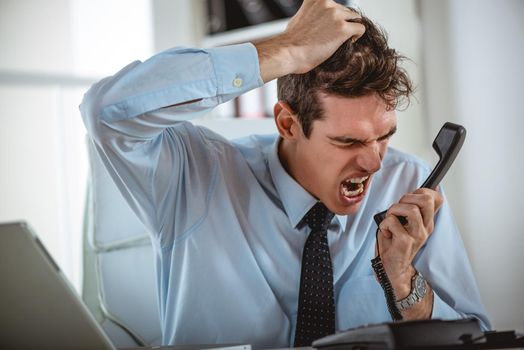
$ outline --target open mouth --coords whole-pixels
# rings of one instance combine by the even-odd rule
[[[365,177],[351,178],[346,180],[341,183],[340,190],[341,194],[345,197],[350,198],[357,197],[363,193],[365,189],[365,185],[370,176],[363,176]]]

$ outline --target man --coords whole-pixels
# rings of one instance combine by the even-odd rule
[[[315,338],[362,324],[391,321],[382,289],[374,275],[370,260],[377,255],[373,214],[390,207],[377,236],[381,259],[398,301],[415,300],[398,306],[404,319],[477,317],[485,328],[489,326],[462,242],[442,193],[426,189],[416,191],[431,169],[414,158],[387,147],[396,129],[395,105],[410,95],[411,83],[403,70],[398,67],[399,55],[388,47],[384,35],[368,20],[331,0],[306,0],[283,34],[257,44],[245,44],[206,50],[179,48],[161,53],[144,62],[136,62],[91,87],[80,107],[86,126],[108,171],[135,212],[151,232],[156,261],[163,342],[168,344],[248,342],[259,348],[310,345]],[[204,128],[183,121],[205,113],[217,105],[278,77],[279,100],[273,109],[279,136],[255,136],[230,142]],[[415,289],[414,280],[426,287],[423,293]],[[408,224],[402,225],[396,216],[405,216]]]

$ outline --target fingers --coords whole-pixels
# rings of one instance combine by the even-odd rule
[[[392,264],[397,267],[394,268],[391,266],[385,268],[389,269],[397,270],[396,275],[398,271],[403,271],[406,266],[410,265],[416,253],[422,244],[416,239],[408,233],[406,227],[403,226],[396,217],[390,215],[383,220],[379,227],[380,231],[378,238],[380,249],[377,244],[377,248],[376,253],[380,253],[384,262],[385,266]],[[379,248],[381,252],[377,252]]]
[[[406,274],[410,267],[414,258],[426,241],[433,230],[434,226],[434,216],[441,206],[443,202],[443,197],[438,192],[428,189],[419,189],[402,197],[399,202],[390,207],[384,220],[380,223],[378,239],[376,249],[376,253],[381,255],[386,271],[394,284],[394,280],[398,281],[403,280],[403,276],[410,276],[413,274]],[[404,226],[397,217],[405,217],[407,222]],[[407,283],[402,282],[404,286]]]
[[[434,221],[434,217],[437,211],[439,210],[443,203],[443,198],[441,194],[431,189],[422,188],[407,194],[400,199],[399,203],[408,204],[414,205],[418,207],[422,215],[423,223],[424,225],[430,232],[433,231]]]
[[[341,5],[344,10],[344,18],[343,18],[346,23],[345,25],[349,34],[348,37],[354,42],[360,38],[364,33],[366,29],[364,25],[359,21],[361,19],[361,15],[351,8]]]
[[[421,209],[415,204],[397,203],[390,208],[387,213],[384,221],[388,220],[388,225],[392,226],[392,223],[397,223],[403,230],[392,231],[401,234],[405,233],[420,241],[426,239],[429,231],[424,223]],[[400,216],[406,218],[407,222],[404,226],[401,224],[398,218]]]
[[[347,25],[348,29],[348,31],[351,35],[349,37],[352,41],[353,42],[357,41],[365,32],[365,27],[362,23],[348,21]]]
[[[397,225],[390,226],[394,223],[398,222],[398,217],[404,217],[408,222],[403,226],[399,222],[398,224],[403,227],[403,230],[392,231],[392,233],[398,232],[399,235],[405,232],[414,238],[418,241],[423,243],[432,232],[434,228],[434,216],[441,206],[443,202],[443,198],[441,194],[435,191],[428,189],[419,189],[414,192],[404,195],[397,204],[392,205],[385,216],[388,221],[387,225],[395,229]],[[386,228],[381,225],[381,230]]]
[[[298,74],[303,74],[316,67],[327,59],[345,42],[349,39],[355,41],[365,33],[365,26],[357,20],[362,17],[354,11],[332,0],[310,0],[304,2],[297,12],[289,21],[284,33],[268,41],[272,44],[269,49],[261,45],[256,46],[264,64],[264,58],[268,56],[272,59],[275,54],[271,54],[272,50],[277,52],[275,62],[280,64],[270,64],[269,74],[265,74],[269,79],[291,73]]]
[[[384,237],[390,239],[392,238],[394,232],[399,238],[402,235],[409,235],[406,229],[394,215],[388,215],[381,223],[379,228]]]
[[[304,1],[303,5],[304,13],[308,13],[315,17],[315,20],[324,21],[324,26],[329,26],[328,22],[337,23],[343,28],[342,32],[345,33],[345,37],[344,41],[350,38],[354,41],[361,37],[365,31],[365,26],[359,22],[361,15],[353,9],[338,3],[333,0],[313,0],[311,1]],[[333,31],[331,35],[335,34]]]
[[[391,268],[396,271],[402,271],[406,266],[410,265],[414,257],[426,240],[429,235],[423,226],[421,228],[422,218],[419,209],[413,209],[414,205],[400,204],[396,204],[390,208],[386,217],[381,223],[379,227],[383,239],[380,239],[381,254],[383,253],[383,260],[388,262],[384,264],[387,265],[393,262],[396,268]],[[396,215],[401,215],[408,218],[408,225],[402,225]]]
[[[341,5],[340,6],[342,7],[345,14],[345,20],[349,22],[353,20],[360,19],[361,17],[361,15],[353,9],[352,8]]]
[[[411,212],[411,216],[405,215],[409,225],[415,225],[425,227],[428,231],[432,231],[433,222],[434,214],[434,203],[431,197],[427,195],[422,195],[408,194],[403,197],[399,202],[399,207],[398,209],[402,208],[402,210],[408,213]],[[416,223],[415,220],[419,220]]]

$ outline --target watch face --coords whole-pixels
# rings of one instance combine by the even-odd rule
[[[416,292],[420,298],[424,297],[427,291],[427,287],[426,282],[422,276],[421,275],[417,275],[415,281],[415,290]]]

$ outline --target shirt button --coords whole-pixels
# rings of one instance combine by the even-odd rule
[[[233,86],[237,87],[238,88],[242,86],[243,82],[244,81],[240,78],[238,77],[233,80]]]

